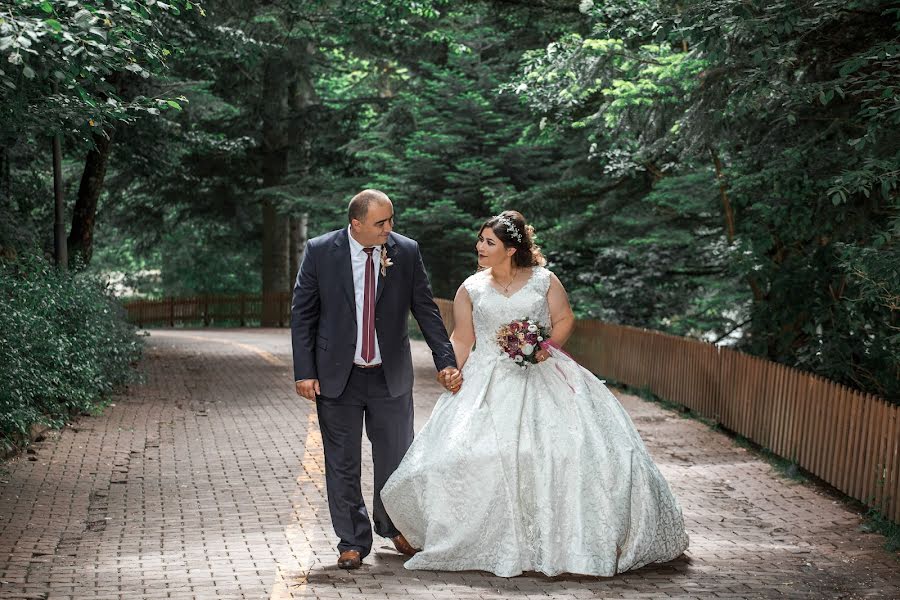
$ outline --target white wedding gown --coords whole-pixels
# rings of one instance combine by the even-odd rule
[[[404,564],[409,569],[452,570],[481,570],[508,577],[535,570],[552,576],[563,572],[605,576],[678,557],[689,546],[680,506],[649,454],[626,412],[602,382],[560,351],[543,363],[522,368],[501,352],[494,334],[503,325],[526,316],[550,326],[547,296],[551,272],[536,266],[526,286],[507,298],[490,285],[485,271],[469,277],[464,284],[472,302],[477,345],[463,368],[464,384],[457,394],[444,393],[397,470],[384,487],[381,496],[392,521],[414,547],[423,549]]]

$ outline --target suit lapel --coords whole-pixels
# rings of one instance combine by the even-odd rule
[[[391,270],[389,266],[383,275],[379,272],[376,296],[376,305],[382,295],[386,280],[390,275]],[[387,258],[392,259],[394,258],[396,251],[396,243],[392,235],[390,235],[386,244],[386,250],[385,250]],[[381,268],[380,264],[375,266],[377,270]]]
[[[356,319],[356,304],[353,277],[352,259],[350,253],[349,236],[348,232],[345,228],[337,237],[334,244],[333,249],[338,270],[338,276],[347,300],[351,308],[351,312],[355,323]]]

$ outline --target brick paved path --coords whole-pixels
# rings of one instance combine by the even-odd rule
[[[385,544],[378,544],[362,569],[349,573],[333,567],[336,553],[325,500],[321,442],[312,405],[292,394],[288,332],[284,330],[153,330],[143,366],[147,381],[116,400],[101,416],[81,418],[75,425],[35,445],[34,452],[7,463],[0,473],[0,598],[23,598],[445,598],[900,598],[900,562],[882,549],[883,537],[859,532],[860,518],[823,491],[779,477],[771,467],[705,426],[626,395],[619,395],[683,505],[692,544],[686,558],[609,578],[524,576],[507,580],[478,572],[454,573],[405,571],[400,557]],[[438,391],[426,346],[416,341],[418,427],[425,421]],[[363,479],[371,483],[371,467]]]

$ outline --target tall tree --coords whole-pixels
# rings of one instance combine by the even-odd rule
[[[166,23],[171,21],[171,13],[197,10],[199,5],[188,0],[169,4],[131,0],[102,4],[87,2],[52,3],[45,0],[23,0],[14,4],[0,20],[0,60],[11,67],[0,72],[0,95],[3,155],[9,157],[8,148],[32,136],[49,139],[64,134],[87,153],[69,240],[72,250],[86,263],[90,260],[96,207],[108,161],[111,132],[116,124],[132,122],[138,115],[159,114],[162,109],[178,105],[175,101],[164,97],[128,96],[123,94],[123,83],[130,78],[148,78],[164,70]]]
[[[367,63],[356,61],[357,66],[364,65],[370,73],[362,73],[369,81],[358,88],[365,95],[372,88],[379,57],[394,43],[408,33],[408,21],[433,16],[429,3],[417,3],[395,0],[359,4],[334,0],[311,3],[293,0],[277,5],[253,5],[223,1],[210,6],[219,24],[232,33],[235,45],[240,45],[239,60],[222,59],[227,72],[218,82],[217,92],[229,101],[244,106],[248,117],[259,124],[254,136],[258,141],[257,162],[261,186],[256,193],[262,212],[262,292],[282,292],[289,289],[292,281],[290,247],[290,207],[298,203],[290,183],[311,172],[309,162],[310,135],[317,133],[315,127],[300,131],[300,124],[310,124],[310,114],[318,104],[318,88],[333,77],[333,71],[342,69],[344,60],[357,56],[375,58]],[[277,323],[277,314],[265,315],[265,324]],[[352,101],[355,90],[344,94],[341,100]]]
[[[684,173],[710,163],[720,189],[720,218],[733,242],[729,247],[731,271],[742,279],[749,294],[748,319],[740,345],[749,350],[891,398],[900,394],[900,343],[894,299],[900,280],[878,264],[896,264],[900,219],[896,189],[900,170],[900,141],[889,133],[900,121],[894,85],[898,71],[898,10],[873,0],[847,3],[834,1],[807,4],[699,0],[672,6],[628,0],[600,5],[581,3],[594,28],[591,36],[570,35],[530,56],[516,85],[538,111],[562,122],[582,113],[581,124],[599,138],[622,136],[617,151],[633,165],[668,165],[662,175]],[[634,26],[651,14],[659,25],[656,32]],[[615,161],[615,153],[606,153],[605,160]]]
[[[515,208],[522,195],[535,181],[533,174],[547,168],[554,159],[553,151],[526,138],[532,118],[519,100],[510,94],[499,94],[500,85],[512,75],[523,52],[532,45],[546,42],[558,26],[559,17],[544,9],[525,6],[498,11],[488,2],[467,2],[448,9],[431,35],[440,43],[412,45],[409,52],[398,56],[399,65],[408,75],[397,81],[392,101],[351,147],[368,173],[369,184],[389,191],[398,208],[398,229],[425,241],[421,248],[437,294],[452,297],[459,283],[475,269],[474,246],[477,225],[489,216],[506,208]],[[541,23],[541,27],[525,28],[527,23]]]

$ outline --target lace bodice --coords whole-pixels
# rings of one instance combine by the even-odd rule
[[[550,329],[551,324],[547,294],[550,282],[550,271],[543,267],[537,266],[532,268],[532,274],[524,286],[510,296],[505,296],[491,285],[489,271],[481,271],[467,278],[463,284],[471,300],[473,308],[473,320],[476,338],[476,351],[480,354],[485,352],[499,353],[500,349],[495,340],[497,330],[514,319],[529,318],[536,320]]]

